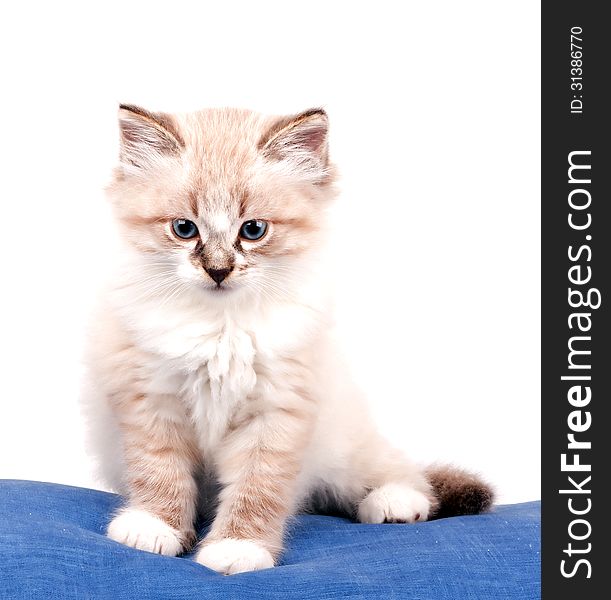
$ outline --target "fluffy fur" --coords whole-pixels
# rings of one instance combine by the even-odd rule
[[[202,491],[198,475],[205,471],[220,487],[213,523],[196,556],[199,562],[222,573],[269,568],[280,555],[286,520],[299,509],[344,510],[365,523],[412,522],[451,512],[468,513],[486,509],[493,500],[489,488],[472,475],[445,467],[426,474],[393,448],[374,430],[359,392],[353,387],[333,346],[329,306],[322,277],[326,209],[334,198],[335,169],[328,159],[326,114],[317,108],[291,117],[269,117],[241,110],[208,110],[186,115],[159,114],[124,105],[120,108],[121,158],[108,192],[125,245],[123,260],[96,313],[89,350],[85,405],[91,421],[92,441],[106,484],[126,495],[127,505],[108,526],[110,538],[143,550],[175,555],[196,543],[194,524]],[[253,218],[269,223],[267,233],[259,242],[239,238],[240,224]],[[171,230],[174,219],[191,219],[200,232],[191,240],[180,239]],[[211,270],[229,272],[220,285],[211,278]]]

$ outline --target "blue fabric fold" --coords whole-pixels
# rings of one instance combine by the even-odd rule
[[[534,600],[540,597],[540,501],[501,506],[484,515],[444,519],[412,525],[364,525],[334,516],[300,515],[291,524],[280,564],[274,569],[223,577],[192,561],[191,555],[169,558],[129,548],[106,538],[104,533],[109,520],[122,501],[119,496],[103,492],[48,483],[2,480],[0,484],[0,599],[52,598],[139,599],[280,599],[321,600],[334,598],[445,600]]]

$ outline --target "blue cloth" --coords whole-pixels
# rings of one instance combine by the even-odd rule
[[[118,495],[54,484],[6,480],[0,482],[0,599],[44,598],[132,598],[140,600],[159,599],[306,599],[350,598],[450,600],[532,600],[540,598],[540,502],[495,507],[491,514],[445,519],[413,525],[362,525],[338,517],[301,515],[292,523],[280,565],[274,569],[222,577],[186,557],[170,558],[128,548],[105,537],[104,532],[114,510],[122,504]]]

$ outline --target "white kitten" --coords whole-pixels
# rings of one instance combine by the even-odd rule
[[[214,521],[196,556],[198,561],[222,573],[232,573],[270,567],[280,555],[286,519],[301,508],[340,508],[366,523],[413,522],[441,515],[474,513],[487,508],[493,499],[489,487],[472,475],[445,467],[422,472],[377,433],[331,342],[329,309],[322,280],[326,209],[334,197],[334,169],[327,156],[327,114],[317,108],[292,117],[265,117],[248,111],[208,110],[186,115],[154,114],[133,106],[120,107],[121,160],[108,191],[125,245],[124,262],[100,306],[90,344],[87,404],[103,472],[109,484],[126,495],[127,505],[108,526],[109,537],[142,550],[175,555],[195,543],[194,521],[200,492],[196,476],[203,468],[217,479],[221,489]]]

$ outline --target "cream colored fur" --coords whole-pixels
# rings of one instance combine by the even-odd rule
[[[331,311],[324,277],[325,210],[334,197],[332,164],[327,160],[327,120],[322,110],[286,118],[265,117],[244,111],[218,110],[179,116],[159,115],[129,107],[121,109],[122,159],[108,192],[125,245],[121,262],[93,320],[88,357],[88,376],[84,401],[92,432],[92,448],[99,459],[101,476],[108,486],[126,495],[128,507],[109,525],[109,537],[140,549],[175,555],[195,542],[194,523],[198,493],[195,475],[201,467],[213,473],[222,486],[214,523],[197,556],[197,561],[224,574],[270,567],[281,552],[286,519],[317,496],[342,507],[364,522],[425,520],[436,503],[425,475],[377,433],[359,391],[353,386],[334,346]],[[218,290],[196,260],[195,241],[175,240],[170,230],[172,218],[187,218],[197,223],[205,253],[208,246],[212,261],[228,256],[236,263],[224,290]],[[234,246],[240,222],[250,218],[269,220],[270,230],[260,244],[243,241],[241,253]]]

